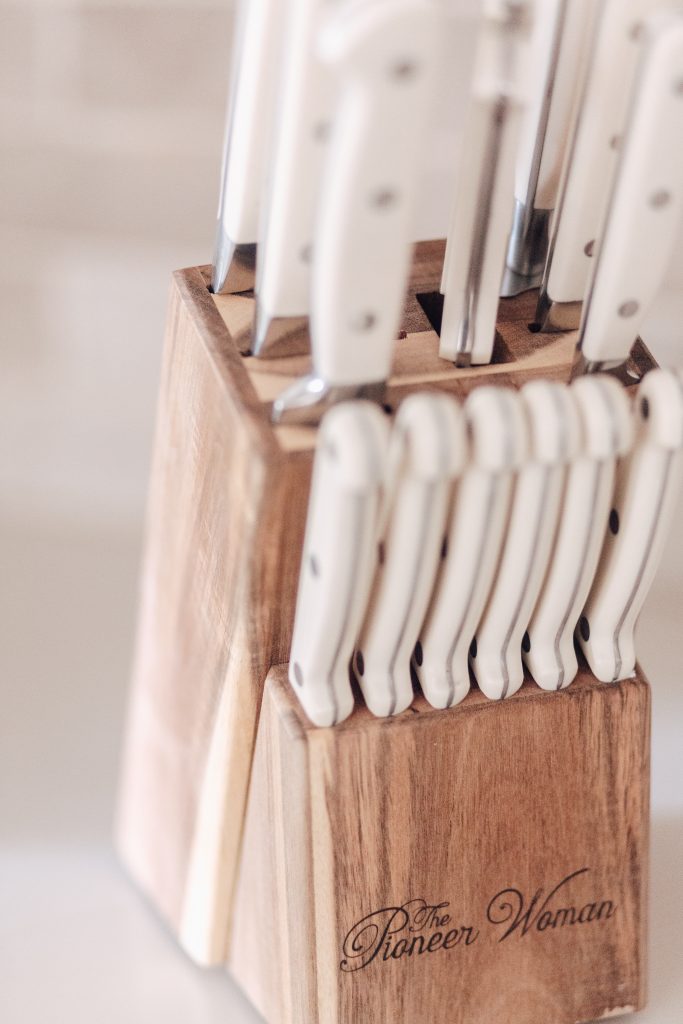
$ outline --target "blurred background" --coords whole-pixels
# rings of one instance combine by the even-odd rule
[[[0,1019],[5,1022],[219,1021],[246,1024],[260,1020],[224,975],[203,973],[188,963],[124,877],[109,846],[117,765],[133,640],[144,511],[169,274],[176,268],[211,261],[232,29],[232,0],[0,0],[0,516],[1,586],[0,603]],[[641,659],[655,686],[653,806],[653,924],[652,1008],[638,1018],[649,1024],[680,1024],[683,996],[677,963],[683,899],[679,878],[683,831],[683,792],[680,783],[683,702],[676,677],[683,652],[683,543],[674,536],[640,626]],[[453,182],[449,167],[457,151],[460,109],[452,98],[469,67],[477,2],[464,0],[462,18],[447,43],[454,53],[425,160],[425,201],[418,212],[416,238],[444,234]],[[683,365],[683,239],[644,337],[662,362]]]

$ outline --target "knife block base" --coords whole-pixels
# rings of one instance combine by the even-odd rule
[[[310,365],[308,357],[292,354],[260,360],[240,355],[254,316],[254,295],[211,295],[209,267],[177,271],[171,288],[150,491],[136,651],[121,778],[117,841],[124,864],[191,957],[201,965],[225,963],[247,796],[264,684],[270,668],[288,660],[316,430],[270,424],[271,401]],[[494,359],[490,366],[461,370],[439,358],[435,329],[444,242],[430,242],[417,245],[387,399],[391,408],[415,390],[440,389],[460,397],[484,382],[517,387],[535,376],[568,380],[577,334],[545,335],[529,331],[537,300],[533,291],[501,302]],[[641,373],[655,364],[640,342],[633,351],[633,369]],[[423,829],[436,827],[426,816]]]
[[[334,730],[310,727],[289,685],[285,666],[268,675],[258,730],[228,962],[231,972],[269,1024],[382,1024],[577,1024],[638,1010],[645,1001],[649,777],[649,687],[642,675],[615,685],[598,684],[586,671],[564,692],[548,694],[530,683],[506,702],[489,702],[476,689],[455,710],[435,711],[419,695],[410,709],[393,719],[374,719],[363,706]]]

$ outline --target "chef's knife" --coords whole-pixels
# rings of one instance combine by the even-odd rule
[[[329,402],[360,394],[380,397],[390,371],[394,343],[398,332],[410,262],[413,197],[418,175],[421,131],[435,91],[439,27],[446,14],[432,0],[362,0],[345,7],[327,26],[319,44],[328,66],[336,71],[340,89],[339,104],[322,191],[315,239],[311,307],[313,374],[299,381],[275,402],[274,419],[293,421],[315,421]]]
[[[591,370],[617,370],[624,367],[644,319],[660,287],[672,255],[683,204],[683,11],[652,17],[642,32],[647,37],[622,147],[622,153],[584,309],[579,338],[576,372]]]
[[[530,49],[530,62],[532,66],[532,82],[529,92],[530,100],[523,117],[516,166],[514,216],[501,292],[504,297],[514,295],[540,284],[548,247],[550,219],[556,202],[560,176],[579,96],[593,14],[597,7],[595,0],[546,0],[538,5]]]
[[[327,414],[319,431],[300,574],[289,673],[291,684],[310,720],[317,726],[330,726],[346,719],[354,707],[349,677],[349,663],[364,612],[375,563],[380,491],[385,472],[388,442],[388,421],[381,411],[370,403],[357,402],[339,405]]]
[[[569,388],[565,385],[537,379],[524,386],[521,391],[529,428],[529,457],[518,474],[504,546],[492,593],[472,644],[470,662],[480,688],[490,699],[501,699],[514,694],[523,683],[521,644],[548,566],[559,515],[566,465],[577,453],[580,435],[578,411]]]
[[[472,391],[465,404],[464,411],[470,442],[470,454],[466,468],[456,484],[455,495],[446,529],[446,541],[432,599],[413,657],[413,665],[425,697],[435,708],[453,707],[465,697],[470,687],[468,656],[470,645],[493,583],[509,513],[514,476],[526,454],[528,440],[525,416],[517,392],[511,389],[482,386]]]
[[[462,413],[456,401],[447,395],[423,394],[407,397],[397,415],[390,448],[388,481],[381,512],[379,557],[368,608],[358,642],[353,664],[366,704],[376,716],[399,714],[413,702],[413,690],[410,671],[410,659],[429,601],[444,537],[448,505],[453,480],[464,464],[466,453],[466,438]]]
[[[492,355],[499,295],[513,211],[514,165],[525,92],[527,67],[526,55],[533,5],[529,2],[508,3],[503,0],[486,0],[480,30],[469,114],[462,147],[463,156],[449,231],[441,287],[444,296],[439,355],[461,366],[489,363]]]
[[[221,185],[211,291],[215,293],[241,292],[253,288],[256,247],[268,149],[271,136],[276,89],[288,0],[242,0],[239,8],[233,60],[233,76],[221,174]]]
[[[632,442],[633,430],[630,403],[625,390],[614,378],[602,374],[577,378],[571,389],[579,410],[582,428],[581,450],[568,468],[559,525],[547,574],[523,643],[524,660],[537,684],[548,691],[567,687],[574,680],[578,668],[574,645],[574,631],[594,579],[612,505],[616,460],[626,454]]]
[[[291,11],[280,101],[277,110],[275,142],[271,157],[265,214],[259,235],[256,281],[256,304],[251,352],[257,356],[267,356],[282,342],[308,347],[309,298],[314,226],[323,169],[327,159],[334,107],[335,88],[331,73],[317,53],[316,41],[325,17],[339,0],[296,0]]]
[[[617,165],[619,149],[628,113],[630,98],[642,49],[644,20],[663,0],[604,0],[598,15],[588,73],[585,78],[579,112],[575,124],[552,226],[548,257],[542,278],[536,320],[543,331],[564,331],[579,329],[582,309]]]
[[[680,371],[654,369],[643,378],[636,401],[636,436],[633,451],[620,465],[609,525],[594,584],[580,620],[577,633],[582,650],[594,675],[603,682],[612,682],[631,676],[635,669],[634,632],[638,617],[657,570],[676,508],[683,478],[683,378]]]

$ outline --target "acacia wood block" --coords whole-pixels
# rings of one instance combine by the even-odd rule
[[[209,293],[210,268],[194,268],[174,273],[169,307],[149,502],[136,651],[121,783],[117,842],[126,865],[194,960],[206,965],[225,962],[232,901],[261,697],[269,668],[288,660],[316,432],[313,428],[272,426],[269,415],[274,397],[310,364],[307,357],[291,356],[262,360],[240,356],[238,344],[250,327],[254,303],[251,295],[214,296]],[[527,326],[535,305],[531,293],[501,302],[495,363],[465,371],[438,359],[438,339],[425,310],[437,307],[444,243],[418,244],[388,396],[391,406],[415,389],[438,388],[463,396],[473,387],[494,381],[516,387],[535,375],[568,379],[576,335],[534,335]],[[633,357],[640,370],[653,364],[649,353],[639,344]]]
[[[315,729],[305,719],[281,666],[272,670],[266,683],[249,800],[228,967],[269,1024],[415,1024],[577,1024],[641,1009],[645,1001],[648,854],[650,691],[643,675],[614,685],[599,684],[584,670],[568,690],[547,694],[528,681],[518,694],[503,702],[489,702],[475,689],[458,708],[437,712],[418,696],[413,707],[394,719],[374,719],[363,706],[335,729]]]

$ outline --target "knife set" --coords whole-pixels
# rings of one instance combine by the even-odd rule
[[[247,0],[240,15],[214,265],[175,272],[167,320],[131,697],[122,766],[117,840],[126,867],[195,963],[226,968],[270,1024],[451,1021],[463,1024],[577,1024],[638,1010],[646,998],[650,691],[633,649],[634,624],[659,562],[683,475],[683,377],[657,367],[637,334],[664,272],[680,210],[683,24],[680,9],[642,0],[482,0],[448,239],[410,244],[428,116],[456,5],[424,0]]]

